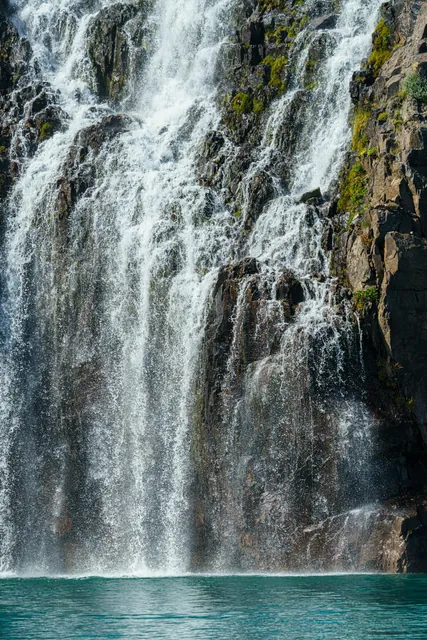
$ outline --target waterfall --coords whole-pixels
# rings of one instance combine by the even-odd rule
[[[369,468],[372,419],[357,390],[358,371],[349,372],[348,353],[360,350],[350,320],[335,306],[322,239],[324,223],[320,214],[299,202],[304,192],[318,187],[326,194],[336,180],[349,139],[349,80],[368,50],[381,1],[343,0],[338,25],[328,33],[327,53],[317,73],[317,85],[303,115],[287,190],[276,184],[275,194],[242,244],[242,220],[232,215],[219,192],[200,186],[195,174],[198,149],[207,133],[221,126],[216,97],[218,53],[229,35],[232,7],[224,0],[161,0],[148,7],[146,52],[142,63],[128,41],[131,60],[130,89],[114,106],[96,96],[88,58],[89,34],[98,14],[115,4],[109,0],[13,0],[15,24],[31,43],[39,75],[48,82],[62,113],[62,126],[34,155],[21,159],[21,176],[11,192],[2,258],[5,283],[3,302],[0,482],[0,570],[24,573],[178,573],[195,567],[194,511],[198,508],[194,452],[194,409],[203,374],[203,353],[212,298],[220,270],[236,257],[258,261],[257,287],[266,293],[256,312],[259,355],[246,369],[237,384],[248,287],[254,286],[254,275],[241,277],[233,319],[233,334],[219,406],[224,434],[206,477],[218,502],[211,517],[214,548],[206,567],[218,570],[271,566],[277,549],[296,554],[294,540],[298,529],[371,499]],[[256,173],[269,171],[285,143],[282,130],[298,94],[309,41],[318,35],[308,28],[300,33],[293,83],[285,95],[272,103],[256,158],[241,182],[246,194]],[[269,545],[265,563],[239,558],[235,542],[244,538],[245,490],[264,478],[256,514],[269,523],[256,530],[266,541],[250,539],[261,555]],[[276,294],[285,268],[299,279],[303,296],[293,323],[288,324]],[[64,210],[57,197],[66,176],[88,187]],[[110,129],[98,147],[90,139],[108,121]],[[263,335],[277,334],[278,348],[270,355]],[[311,482],[304,505],[301,501],[301,486],[308,473]],[[212,471],[218,464],[224,484]]]

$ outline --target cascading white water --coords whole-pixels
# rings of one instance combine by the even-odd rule
[[[281,192],[266,206],[248,240],[247,255],[258,260],[264,286],[271,289],[270,300],[262,305],[257,322],[259,327],[274,324],[285,327],[279,353],[272,356],[266,348],[263,356],[248,367],[238,395],[233,398],[234,406],[230,420],[227,396],[224,427],[229,431],[223,455],[226,479],[223,500],[225,505],[215,532],[219,541],[215,565],[219,569],[236,563],[237,548],[245,530],[244,491],[248,481],[263,486],[263,495],[255,517],[270,524],[263,529],[260,523],[250,535],[266,537],[255,545],[262,552],[257,565],[270,570],[277,563],[291,569],[286,558],[287,551],[295,567],[298,559],[305,568],[304,547],[297,539],[303,535],[304,519],[320,522],[340,510],[340,502],[362,501],[376,496],[371,464],[374,421],[358,392],[358,381],[349,379],[347,365],[352,349],[352,323],[334,307],[327,255],[322,248],[323,220],[312,210],[308,215],[307,206],[299,203],[303,193],[319,188],[325,195],[337,177],[350,134],[348,119],[351,103],[347,88],[352,74],[368,50],[380,3],[373,4],[356,1],[343,3],[336,30],[328,32],[327,56],[317,74],[318,82],[299,128],[289,188]],[[299,34],[301,43],[294,66],[293,83],[286,95],[273,107],[256,160],[243,179],[243,193],[249,193],[251,182],[260,171],[274,172],[274,163],[287,141],[283,140],[282,127],[292,116],[292,104],[304,86],[304,72],[310,45],[319,34]],[[282,315],[280,302],[275,302],[275,289],[285,267],[299,275],[305,289],[305,299],[294,322],[290,325]],[[241,283],[236,304],[234,334],[228,366],[231,373],[240,356],[238,344],[246,302],[247,278]],[[329,565],[318,556],[317,565],[309,555],[306,560],[314,566],[340,569],[353,567],[346,556],[337,552]],[[259,432],[268,444],[268,455],[260,453]],[[237,565],[249,569],[253,567],[250,549],[245,560]],[[302,504],[312,490],[313,494],[309,507]],[[285,475],[285,482],[274,480],[275,473]],[[333,530],[330,536],[339,539],[339,532]],[[341,548],[346,549],[344,528]],[[301,488],[301,475],[306,478]]]
[[[6,311],[11,326],[3,361],[2,435],[0,521],[1,569],[40,572],[179,572],[190,568],[191,507],[189,503],[192,394],[200,345],[203,340],[206,308],[219,267],[229,262],[242,223],[230,216],[220,199],[198,185],[194,175],[195,151],[206,132],[219,124],[215,100],[214,72],[217,52],[228,31],[226,0],[158,0],[149,18],[154,37],[151,57],[138,78],[138,94],[132,101],[128,130],[106,143],[93,161],[96,171],[94,187],[74,206],[67,221],[66,250],[54,212],[58,180],[77,134],[113,111],[98,102],[87,86],[86,34],[94,15],[114,2],[14,0],[16,22],[30,40],[44,77],[60,92],[60,105],[69,116],[65,129],[43,143],[26,167],[11,196],[5,258],[8,281]],[[331,350],[339,367],[340,329],[336,327],[329,284],[312,280],[313,273],[327,274],[327,260],[321,248],[322,221],[307,224],[305,206],[295,204],[304,191],[319,186],[325,193],[336,176],[348,139],[349,79],[368,50],[380,0],[343,0],[339,24],[331,33],[328,54],[319,71],[318,81],[297,148],[289,194],[278,194],[261,215],[246,245],[246,255],[257,258],[272,289],[279,271],[291,267],[303,281],[308,294],[292,331],[287,333],[275,365],[282,385],[291,385],[289,363],[304,356],[303,334],[326,335],[322,348]],[[298,73],[290,93],[272,105],[259,162],[248,171],[246,183],[260,166],[268,168],[269,154],[280,149],[279,130],[298,84]],[[348,423],[358,421],[360,437],[365,437],[369,419],[363,406],[343,398],[340,406],[342,434],[340,446],[354,445],[354,435],[348,440]],[[263,362],[248,376],[246,404],[262,389]],[[12,517],[13,494],[25,490],[28,497],[17,519]],[[71,469],[77,450],[85,451],[79,462],[84,477],[75,478]],[[26,468],[17,481],[10,476],[17,461]],[[217,566],[223,570],[231,555],[222,550]],[[229,465],[236,461],[231,424]],[[63,545],[60,539],[72,530],[73,543]],[[26,387],[25,402],[16,392]],[[27,432],[25,447],[16,443]],[[80,522],[70,517],[70,509],[80,517]],[[319,517],[328,511],[319,504]]]

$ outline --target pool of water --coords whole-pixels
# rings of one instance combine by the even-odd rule
[[[299,577],[243,576],[110,579],[95,578],[77,579],[0,579],[0,638],[5,639],[42,639],[107,638],[232,640],[309,639],[337,639],[341,640],[390,638],[410,640],[427,639],[427,576],[346,575],[342,576],[309,576]]]

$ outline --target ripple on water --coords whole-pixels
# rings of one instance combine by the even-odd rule
[[[320,640],[324,638],[335,640],[366,640],[388,637],[414,640],[427,638],[427,576],[340,575],[316,576],[193,576],[186,577],[121,579],[117,578],[54,579],[50,578],[26,579],[12,578],[0,580],[0,636],[8,640],[95,638],[186,639],[221,640],[286,638],[286,640]]]

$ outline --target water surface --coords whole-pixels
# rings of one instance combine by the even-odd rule
[[[226,640],[242,639],[267,640],[274,638],[320,640],[324,638],[342,640],[389,638],[414,640],[427,638],[427,577],[409,576],[348,575],[342,576],[270,577],[254,576],[154,578],[144,579],[105,579],[99,578],[77,579],[6,579],[0,581],[0,637],[9,640],[94,638],[185,639]]]

